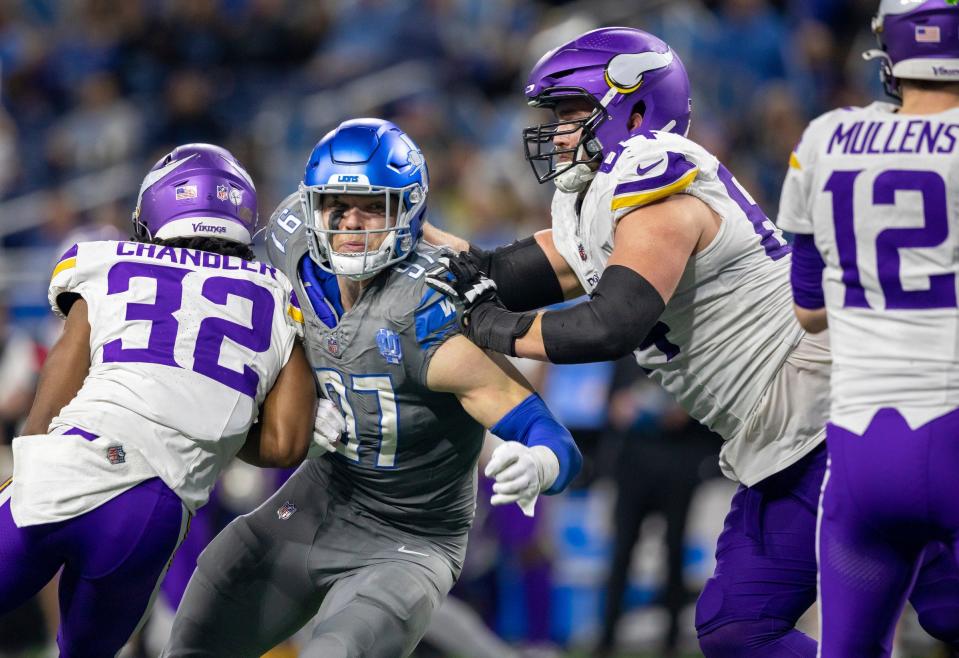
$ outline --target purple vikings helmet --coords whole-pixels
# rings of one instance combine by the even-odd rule
[[[881,78],[887,93],[898,98],[900,94],[897,79],[906,79],[948,82],[959,81],[959,7],[955,0],[881,0],[876,16],[872,19],[872,29],[878,40],[880,49],[868,51],[863,55],[865,59],[882,59]]]
[[[257,203],[255,187],[250,176],[230,152],[220,147],[208,144],[197,143],[179,146],[155,164],[142,183],[133,217],[135,238],[142,241],[190,237],[212,237],[250,245],[257,224]]]
[[[622,27],[611,27],[590,31],[544,55],[530,73],[525,91],[530,106],[553,109],[560,100],[583,99],[593,108],[589,116],[573,121],[543,124],[523,130],[527,156],[540,183],[554,178],[557,186],[565,191],[579,191],[591,179],[595,166],[631,134],[628,125],[631,114],[638,111],[643,117],[641,129],[667,131],[685,135],[688,131],[691,106],[689,81],[682,62],[664,41],[641,30]],[[556,135],[569,134],[582,129],[578,144],[568,149],[554,149],[553,140]],[[572,162],[560,162],[556,157],[571,153]]]

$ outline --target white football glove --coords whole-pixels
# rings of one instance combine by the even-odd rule
[[[559,473],[559,463],[555,454],[543,445],[530,448],[516,441],[504,441],[493,452],[484,472],[487,477],[495,478],[493,489],[494,493],[490,501],[492,505],[503,505],[516,502],[526,516],[533,517],[537,496],[552,485]]]
[[[340,437],[346,430],[346,421],[336,404],[325,398],[319,398],[314,424],[313,440],[308,453],[308,457],[315,457],[336,450],[336,445]]]

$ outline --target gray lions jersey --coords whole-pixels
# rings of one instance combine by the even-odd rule
[[[298,195],[293,193],[274,212],[266,234],[269,259],[292,280],[304,322],[305,346],[322,392],[339,405],[347,421],[348,433],[338,444],[337,453],[321,460],[333,486],[361,507],[396,526],[424,534],[443,535],[465,531],[473,518],[475,490],[475,465],[484,437],[484,428],[465,412],[454,395],[430,391],[425,383],[431,358],[442,343],[459,333],[459,310],[450,300],[426,286],[424,274],[439,252],[435,247],[421,243],[410,258],[375,276],[349,312],[343,312],[336,276],[322,270],[310,259]]]

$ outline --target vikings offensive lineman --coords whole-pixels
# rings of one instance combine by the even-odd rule
[[[235,454],[261,466],[293,465],[303,459],[309,444],[316,398],[310,370],[297,336],[302,329],[289,315],[292,290],[288,279],[274,268],[253,260],[249,245],[256,222],[256,194],[250,177],[228,151],[211,145],[193,144],[178,147],[154,166],[141,185],[134,221],[136,242],[82,242],[66,252],[54,269],[49,295],[54,312],[66,319],[65,330],[46,362],[24,433],[13,441],[14,473],[0,497],[0,614],[16,608],[63,568],[59,584],[61,622],[57,640],[62,656],[108,656],[117,653],[143,617],[193,512],[205,503],[218,473]],[[243,443],[261,408],[260,431]]]
[[[814,656],[816,643],[793,627],[816,597],[815,525],[817,504],[826,460],[823,440],[829,393],[830,356],[825,338],[806,335],[793,316],[789,280],[789,248],[749,194],[716,158],[685,137],[690,115],[689,83],[679,58],[664,42],[640,30],[606,27],[587,33],[547,54],[534,66],[525,91],[530,104],[554,111],[556,122],[526,129],[527,155],[540,181],[553,180],[557,187],[552,206],[553,228],[489,254],[475,249],[448,262],[456,281],[448,282],[446,268],[436,268],[429,284],[468,303],[466,334],[483,348],[560,363],[614,359],[634,351],[637,359],[692,415],[726,439],[720,457],[723,473],[740,483],[717,546],[717,568],[697,603],[696,626],[706,657],[765,658]],[[932,621],[959,619],[959,607],[943,608],[935,585],[954,575],[952,558],[941,547],[927,556],[933,567],[929,587],[918,586],[913,601]],[[586,291],[591,300],[561,311],[522,313]],[[470,246],[430,228],[426,238],[466,249]]]
[[[168,656],[260,656],[316,616],[312,638],[302,655],[329,658],[394,658],[410,654],[424,633],[431,615],[460,573],[475,504],[475,466],[486,428],[505,440],[493,452],[486,474],[496,478],[494,504],[516,502],[530,512],[538,494],[560,492],[578,472],[581,458],[570,436],[516,372],[490,358],[459,333],[459,313],[452,302],[425,285],[425,274],[440,252],[419,240],[428,194],[427,168],[420,150],[392,123],[372,118],[344,122],[319,142],[309,158],[301,192],[287,197],[271,218],[267,241],[272,262],[288,274],[301,303],[308,356],[323,390],[339,404],[347,420],[347,433],[328,458],[308,460],[272,498],[254,512],[233,522],[202,554],[175,619]]]
[[[888,91],[902,100],[901,106],[884,103],[833,111],[812,122],[793,156],[783,190],[779,226],[796,233],[793,273],[794,298],[799,321],[811,332],[825,329],[827,312],[833,352],[832,401],[827,437],[829,462],[822,500],[820,539],[822,657],[889,657],[895,625],[928,541],[941,539],[959,553],[959,396],[956,339],[959,326],[956,285],[959,216],[956,209],[957,177],[956,153],[959,134],[959,8],[942,0],[911,2],[884,0],[872,24],[882,49],[866,55],[883,58],[882,75]],[[952,603],[959,606],[959,587],[953,585]]]

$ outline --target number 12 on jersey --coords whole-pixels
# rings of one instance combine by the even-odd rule
[[[354,396],[359,395],[375,396],[378,413],[378,422],[374,430],[378,440],[378,449],[375,461],[376,468],[388,469],[395,467],[398,436],[398,408],[394,389],[389,375],[350,375],[351,387],[348,389],[341,373],[333,369],[321,368],[315,371],[321,388],[331,400],[338,404],[346,419],[347,437],[336,444],[337,451],[352,462],[360,462],[360,450],[361,421],[354,411],[354,402],[363,403]],[[364,413],[364,418],[370,416]]]
[[[899,250],[905,248],[933,248],[944,244],[949,236],[948,202],[945,182],[939,174],[933,171],[889,170],[878,174],[873,182],[871,203],[875,206],[895,206],[897,191],[914,191],[920,193],[921,209],[907,208],[903,212],[921,212],[924,224],[918,227],[890,227],[879,232],[875,240],[877,278],[885,298],[885,309],[919,309],[954,308],[957,304],[954,273],[930,274],[928,289],[905,289],[902,283],[900,270],[901,258]],[[855,200],[855,183],[862,170],[834,171],[824,186],[824,191],[831,193],[836,248],[845,288],[844,307],[870,308],[860,276],[854,220]]]

